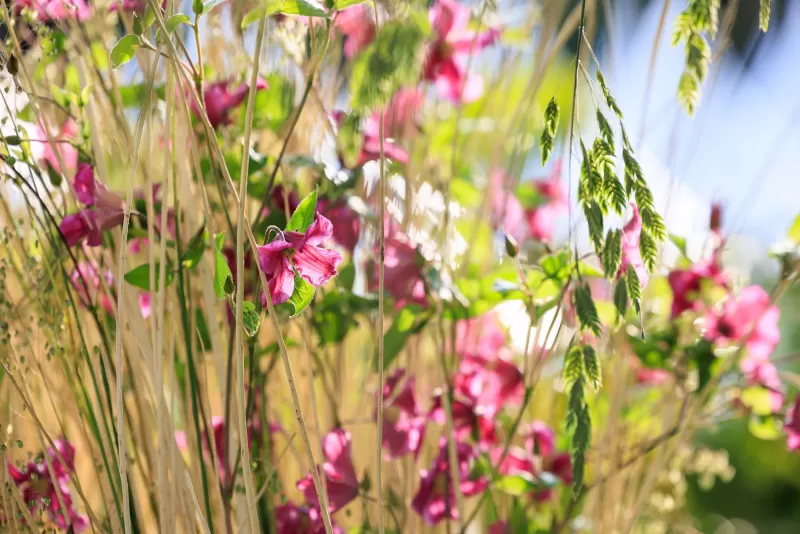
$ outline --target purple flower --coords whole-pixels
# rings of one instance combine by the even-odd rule
[[[439,452],[430,470],[420,470],[421,481],[419,489],[411,503],[412,509],[422,516],[427,525],[435,525],[443,519],[458,519],[458,512],[455,506],[454,490],[448,453],[447,440],[442,439]],[[458,442],[456,446],[457,450],[457,458],[461,492],[466,497],[475,495],[485,490],[489,483],[485,478],[470,479],[471,464],[478,452],[471,446],[463,442]]]
[[[400,383],[405,375],[405,370],[398,368],[385,382],[382,396],[384,421],[382,443],[388,459],[401,457],[411,453],[418,454],[425,429],[427,419],[419,410],[414,394],[415,378],[410,376],[400,388]]]
[[[337,275],[336,267],[341,260],[339,253],[322,247],[333,235],[333,224],[318,212],[314,221],[305,233],[291,231],[283,232],[271,242],[258,248],[260,266],[266,275],[273,304],[277,305],[289,299],[294,292],[295,282],[295,272],[306,281],[316,287],[322,286],[332,277]],[[264,303],[266,306],[266,297],[262,296]]]
[[[49,448],[46,453],[50,459],[53,474],[52,478],[44,460],[29,462],[22,470],[18,470],[14,465],[9,462],[8,471],[13,482],[22,493],[22,499],[29,507],[32,514],[38,509],[45,511],[51,520],[61,529],[66,530],[71,525],[75,532],[81,532],[88,528],[89,522],[87,517],[78,513],[74,508],[72,497],[69,487],[70,475],[75,472],[74,464],[75,450],[71,443],[64,439],[59,439],[54,441],[56,449]],[[59,501],[59,491],[63,500]],[[62,501],[65,509],[61,508]]]
[[[352,462],[351,451],[351,434],[343,429],[334,429],[323,437],[322,446],[325,461],[322,467],[324,471],[329,511],[332,513],[342,508],[358,496],[359,482]],[[319,502],[311,472],[306,477],[297,482],[297,486],[311,505],[319,509]]]

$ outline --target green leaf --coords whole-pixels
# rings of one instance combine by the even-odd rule
[[[606,238],[605,245],[602,256],[604,270],[607,277],[612,278],[616,275],[620,268],[622,256],[622,238],[620,230],[617,229],[613,230],[609,229]]]
[[[335,0],[334,4],[336,10],[342,10],[346,8],[366,2],[368,0]]]
[[[760,416],[753,413],[748,422],[748,428],[752,435],[763,440],[775,440],[784,436],[782,420],[778,417],[772,416]]]
[[[574,303],[577,315],[582,327],[591,330],[595,335],[599,337],[601,333],[601,327],[599,318],[596,307],[591,295],[588,285],[583,284],[576,287],[574,293]]]
[[[195,325],[197,332],[197,350],[207,352],[212,349],[212,343],[208,326],[203,311],[199,306],[195,310]]]
[[[621,279],[616,282],[616,285],[614,295],[614,304],[618,313],[619,317],[624,317],[627,311],[628,301],[628,293],[625,279]]]
[[[204,15],[208,13],[217,6],[221,4],[227,0],[209,0],[203,4],[203,8],[201,14],[202,15]]]
[[[208,234],[205,230],[205,223],[196,234],[192,238],[189,242],[185,251],[181,259],[183,267],[188,269],[192,269],[198,265],[206,248],[206,241]]]
[[[191,24],[190,18],[187,14],[179,13],[168,18],[165,24],[167,29],[168,33],[174,32],[180,24]]]
[[[301,201],[289,220],[285,229],[287,231],[305,232],[315,220],[317,199],[317,190],[315,189]]]
[[[686,239],[682,237],[670,233],[668,237],[672,242],[679,250],[683,257],[687,257],[687,246]]]
[[[562,378],[566,387],[569,387],[577,381],[581,379],[584,373],[584,369],[583,354],[580,346],[574,345],[570,349],[566,354]]]
[[[224,234],[220,233],[215,236],[215,271],[213,283],[213,288],[216,296],[220,299],[225,299],[230,292],[225,290],[229,289],[233,282],[232,273],[228,265],[226,257],[222,252],[224,240]]]
[[[252,24],[260,20],[264,12],[263,8],[259,7],[252,10],[245,15],[242,20],[241,27],[243,29]]]
[[[640,281],[633,265],[629,265],[626,277],[627,287],[627,291],[630,297],[632,303],[638,314],[641,313],[641,288]]]
[[[587,378],[590,384],[595,390],[599,390],[602,384],[602,374],[600,361],[595,350],[591,346],[587,345],[583,347],[584,366]]]
[[[290,315],[291,317],[295,317],[301,313],[312,301],[315,293],[315,287],[295,273],[295,286],[293,294],[287,302],[293,309]]]
[[[753,414],[763,416],[769,415],[773,413],[771,395],[770,390],[764,387],[752,386],[743,390],[740,396],[741,402],[750,409]]]
[[[352,97],[351,105],[354,110],[361,111],[387,101],[401,84],[414,82],[418,74],[419,53],[417,53],[423,39],[422,30],[412,22],[391,21],[385,24],[376,38],[358,57],[353,66],[350,82],[350,90]]]
[[[244,17],[241,27],[244,28],[257,21],[262,17],[265,10],[267,17],[276,14],[297,15],[315,17],[328,17],[328,14],[321,5],[311,0],[265,0],[261,6],[251,11]]]
[[[268,128],[278,133],[292,113],[294,107],[295,97],[294,85],[284,76],[278,73],[273,73],[265,77],[270,90],[257,92],[255,98],[253,120],[253,128]],[[245,113],[240,113],[240,120],[243,129],[246,118]]]
[[[141,289],[148,291],[150,291],[150,266],[148,262],[133,269],[124,275],[124,279],[130,284]],[[154,290],[159,291],[160,273],[160,265],[157,261],[155,264],[155,285]],[[165,283],[167,287],[171,284],[174,278],[174,273],[170,272],[167,272],[165,278]]]
[[[400,353],[409,337],[417,332],[426,324],[430,317],[430,314],[423,314],[424,309],[420,305],[414,304],[409,304],[400,310],[395,317],[391,326],[384,336],[384,369],[388,368]],[[372,366],[377,370],[378,364],[377,349]]]
[[[110,53],[110,57],[113,67],[117,68],[131,60],[134,56],[136,47],[140,44],[139,36],[135,35],[125,35],[115,44]]]
[[[257,333],[261,323],[260,315],[256,308],[255,304],[249,301],[245,301],[243,304],[243,324],[244,330],[248,338],[254,337]]]
[[[497,489],[511,496],[520,497],[528,494],[538,489],[538,486],[532,476],[527,473],[519,473],[521,474],[501,476],[495,483]]]

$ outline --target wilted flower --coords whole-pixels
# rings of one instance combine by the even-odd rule
[[[271,242],[258,248],[260,266],[266,275],[273,304],[277,305],[289,299],[294,292],[295,284],[295,272],[306,281],[316,287],[322,286],[332,277],[338,274],[336,268],[341,259],[340,253],[321,247],[333,236],[333,224],[318,212],[314,221],[305,233],[292,231],[282,232]],[[266,306],[266,296],[261,297]]]
[[[446,439],[441,439],[439,452],[430,470],[421,470],[420,486],[411,504],[413,510],[420,514],[428,525],[435,525],[443,519],[458,519],[458,512],[455,506],[454,487],[455,481],[452,480],[448,452],[448,445]],[[456,447],[461,493],[466,497],[475,495],[485,490],[489,484],[485,478],[470,479],[471,464],[477,455],[476,450],[465,442],[457,442]]]
[[[245,83],[240,84],[234,91],[229,91],[230,81],[226,80],[210,84],[204,91],[205,110],[209,121],[212,127],[216,129],[220,126],[231,124],[231,119],[229,115],[232,110],[242,104],[247,96],[250,87]],[[201,117],[201,112],[194,100],[190,100],[192,110],[197,117]],[[268,85],[266,81],[259,78],[256,87],[257,90],[267,89]]]
[[[767,360],[781,338],[778,323],[780,312],[777,306],[771,305],[769,296],[761,286],[752,285],[743,289],[737,298],[730,298],[719,312],[711,312],[706,315],[705,322],[706,327],[705,338],[724,346],[730,343],[744,344],[747,350],[748,356],[742,363],[743,367],[749,365],[748,361],[762,362]]]
[[[793,404],[789,407],[786,418],[784,429],[787,434],[787,445],[790,450],[800,450],[800,394],[798,394]]]
[[[398,458],[410,453],[418,453],[422,440],[427,420],[425,416],[420,413],[414,394],[415,377],[409,377],[401,387],[400,383],[405,375],[405,370],[399,368],[387,379],[384,385],[382,398],[383,406],[383,437],[382,442],[388,458]]]
[[[329,511],[332,513],[342,508],[358,496],[359,482],[352,462],[351,451],[351,434],[343,429],[334,429],[323,437],[322,446],[325,461],[322,467],[325,473],[326,493]],[[311,472],[306,477],[297,483],[297,487],[303,494],[308,502],[319,509],[319,503]]]
[[[8,463],[8,471],[13,482],[22,492],[22,499],[29,507],[32,514],[38,509],[44,510],[52,521],[61,529],[67,530],[70,524],[75,532],[80,532],[88,528],[89,522],[87,517],[78,513],[74,508],[72,497],[69,487],[70,477],[75,471],[74,461],[75,451],[73,445],[64,439],[58,439],[54,441],[56,449],[49,448],[46,453],[50,459],[52,470],[52,478],[45,459],[29,463],[20,471],[12,463]],[[62,501],[65,509],[60,508]],[[59,500],[59,492],[63,501]]]
[[[468,29],[470,14],[469,8],[459,5],[455,0],[438,0],[429,11],[429,20],[434,31],[436,39],[429,48],[423,70],[423,79],[434,83],[441,97],[456,102],[462,101],[466,103],[472,102],[483,94],[483,81],[480,75],[467,70],[470,55],[494,43],[500,32],[493,28],[479,35]]]

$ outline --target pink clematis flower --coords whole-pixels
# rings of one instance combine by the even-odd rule
[[[375,38],[376,33],[375,29],[374,18],[370,9],[365,4],[360,4],[341,10],[336,17],[334,26],[341,34],[345,36],[344,51],[345,57],[349,59],[354,57],[371,43]]]
[[[792,406],[788,409],[784,426],[784,429],[787,434],[787,446],[789,450],[797,451],[800,450],[800,394],[798,394]]]
[[[121,196],[108,190],[106,186],[100,183],[95,179],[93,169],[91,165],[85,163],[81,163],[73,180],[73,185],[78,201],[86,207],[95,207],[109,209],[122,209],[124,205],[124,201]]]
[[[351,434],[343,429],[334,429],[323,438],[322,446],[325,459],[322,469],[324,469],[329,511],[332,513],[343,508],[358,496],[359,482],[352,462],[351,451]],[[298,488],[312,506],[319,508],[319,503],[313,480],[312,474],[310,473],[296,484]]]
[[[724,346],[730,343],[744,344],[749,356],[742,362],[743,370],[747,371],[747,367],[757,362],[766,362],[780,339],[778,324],[780,312],[777,306],[770,304],[770,297],[763,288],[753,285],[743,289],[736,300],[732,298],[726,302],[720,312],[711,312],[706,315],[706,327],[705,338]]]
[[[500,33],[495,28],[478,35],[468,29],[470,10],[453,0],[438,0],[429,11],[429,20],[434,31],[436,38],[429,48],[423,70],[423,79],[434,83],[440,95],[450,101],[467,103],[477,100],[483,93],[483,81],[481,76],[467,70],[470,55],[494,43]]]
[[[314,221],[305,233],[291,231],[283,232],[271,242],[258,248],[259,262],[261,268],[267,276],[272,302],[277,305],[289,299],[294,292],[295,284],[295,272],[306,281],[316,287],[322,286],[332,277],[337,275],[336,267],[341,260],[339,253],[321,246],[333,236],[333,224],[318,212]],[[266,296],[261,297],[266,306]]]
[[[494,228],[499,228],[519,242],[523,241],[527,237],[528,229],[525,218],[525,211],[519,200],[513,192],[504,190],[505,173],[498,169],[491,172],[489,176],[489,186],[492,197],[492,219]]]
[[[622,258],[620,267],[617,274],[617,278],[624,276],[627,272],[629,266],[633,266],[642,287],[646,285],[650,275],[644,265],[640,249],[640,239],[642,228],[642,221],[636,203],[631,202],[632,215],[630,220],[623,226],[622,233]]]
[[[525,447],[533,454],[540,456],[549,456],[555,449],[555,433],[546,423],[537,420],[531,423],[526,432]]]
[[[463,377],[457,375],[455,379],[455,396],[452,403],[453,423],[457,439],[464,440],[473,435],[477,435],[477,440],[481,449],[487,449],[498,442],[498,437],[494,418],[488,416],[477,408],[475,399],[471,396],[471,392],[466,391],[468,385]],[[445,425],[446,417],[442,402],[443,391],[439,390],[433,395],[433,403],[428,416],[438,424]]]
[[[669,273],[668,280],[673,292],[672,319],[687,310],[697,309],[699,295],[704,281],[708,281],[717,285],[728,288],[728,279],[719,262],[716,252],[712,260],[697,262],[687,270],[674,270]]]
[[[422,274],[422,270],[416,249],[403,234],[398,233],[385,239],[384,287],[395,300],[395,309],[399,309],[410,303],[418,304],[427,307],[428,303]],[[379,284],[379,273],[377,265],[373,265],[373,270],[369,282],[370,291],[377,291]]]
[[[521,404],[524,393],[522,374],[518,367],[506,357],[501,356],[502,352],[488,357],[472,354],[462,357],[459,374],[456,378],[456,384],[462,384],[461,389],[467,392],[477,411],[486,417],[493,418],[506,406],[515,406]]]
[[[114,315],[114,306],[105,289],[101,287],[101,277],[97,263],[87,263],[81,262],[71,276],[71,281],[74,287],[82,305],[88,308],[93,300],[97,300],[102,308],[110,314]],[[102,275],[107,287],[112,288],[114,281],[113,274],[107,269]],[[87,288],[91,291],[91,295],[87,293]]]
[[[12,481],[22,493],[22,499],[29,507],[31,514],[35,516],[38,509],[46,512],[50,520],[56,524],[60,529],[65,530],[71,526],[75,533],[85,531],[89,526],[89,519],[75,510],[71,493],[69,488],[70,478],[74,473],[75,469],[74,463],[75,451],[73,445],[64,439],[58,439],[54,441],[56,449],[49,448],[46,454],[49,456],[53,474],[52,478],[45,460],[30,462],[20,470],[9,461],[8,466],[8,472]],[[58,494],[60,492],[65,509],[62,510]]]
[[[455,354],[462,355],[469,353],[489,357],[493,356],[502,348],[506,346],[508,336],[506,331],[495,312],[491,311],[479,317],[458,322],[456,328],[456,335]]]
[[[385,450],[387,459],[398,458],[410,453],[418,454],[423,437],[427,420],[425,416],[420,413],[414,393],[415,377],[409,377],[403,386],[399,387],[401,382],[405,375],[405,370],[399,368],[389,377],[384,385],[382,398],[384,422],[382,443]]]
[[[69,20],[84,21],[88,19],[92,14],[92,10],[85,0],[13,0],[18,13],[25,7],[35,12],[39,21],[43,23],[65,21]]]
[[[397,90],[391,98],[384,112],[384,125],[385,135],[394,139],[399,139],[408,138],[412,133],[416,133],[419,129],[417,120],[417,116],[423,105],[424,101],[424,94],[419,89],[411,87],[404,87]]]
[[[82,163],[73,180],[73,184],[79,201],[89,209],[83,209],[76,213],[65,216],[59,226],[61,232],[69,246],[73,246],[85,240],[89,246],[98,246],[102,243],[101,235],[103,231],[111,229],[121,224],[124,218],[124,200],[118,195],[108,190],[105,186],[94,179],[92,167]]]
[[[288,503],[277,506],[275,510],[275,518],[277,530],[277,534],[325,534],[325,526],[320,513],[318,509],[298,506],[291,502],[286,502]],[[344,530],[333,524],[333,534],[344,534]]]
[[[380,116],[378,111],[373,116],[366,119],[363,129],[363,142],[357,166],[362,165],[369,161],[380,160]],[[384,138],[383,147],[384,157],[401,163],[407,163],[409,158],[408,152],[390,137],[384,125]]]
[[[329,219],[333,225],[333,238],[336,243],[347,250],[352,254],[359,240],[361,224],[358,214],[348,206],[347,202],[343,199],[332,202],[324,198],[320,198],[317,205],[319,212]]]
[[[742,366],[745,377],[747,381],[750,385],[760,386],[768,390],[772,413],[778,413],[783,406],[784,398],[783,388],[777,368],[771,362],[765,361],[755,361],[751,359],[742,362]]]
[[[39,161],[42,166],[49,167],[57,173],[67,173],[72,171],[76,168],[78,160],[78,150],[72,145],[62,141],[66,141],[75,138],[79,133],[77,125],[72,119],[68,119],[61,127],[58,131],[51,131],[55,144],[49,144],[44,123],[40,121],[37,126],[37,135],[39,139],[45,142]],[[59,156],[66,168],[62,170],[59,160]]]
[[[458,512],[455,506],[454,490],[453,486],[455,482],[451,478],[447,442],[444,438],[440,443],[440,450],[431,468],[420,472],[421,477],[419,489],[411,503],[412,509],[423,517],[424,521],[429,525],[434,525],[445,519],[458,519]],[[488,485],[486,478],[470,479],[471,463],[477,455],[476,449],[463,442],[458,442],[456,448],[461,492],[466,498],[475,495],[485,490]]]
[[[249,86],[245,83],[240,84],[237,88],[232,91],[229,90],[230,82],[226,80],[210,84],[204,91],[205,108],[210,124],[214,128],[230,124],[232,120],[229,115],[232,110],[243,103],[249,91]],[[268,85],[266,81],[259,78],[255,89],[260,90],[267,89]],[[201,111],[192,99],[191,104],[192,110],[197,117],[201,117]]]

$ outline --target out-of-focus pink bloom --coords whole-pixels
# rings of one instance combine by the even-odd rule
[[[670,373],[663,369],[650,368],[643,366],[639,366],[635,372],[635,379],[638,384],[645,386],[652,386],[661,385],[670,379]]]
[[[787,434],[787,446],[789,450],[800,450],[800,394],[798,394],[792,406],[789,407],[786,418],[784,429]]]
[[[457,439],[462,440],[467,439],[474,434],[481,449],[487,449],[498,442],[498,437],[494,419],[477,410],[475,401],[465,389],[464,380],[457,374],[456,379],[456,394],[452,404],[453,423]],[[434,394],[433,401],[429,416],[436,423],[444,425],[446,421],[446,416],[442,402],[442,390]]]
[[[495,417],[506,406],[519,405],[522,401],[524,393],[522,374],[518,367],[512,362],[501,356],[502,352],[488,357],[472,354],[462,357],[459,373],[456,379],[461,385],[462,391],[466,391],[473,401],[476,411],[487,417]]]
[[[39,139],[45,142],[39,161],[44,166],[48,166],[56,172],[67,174],[76,168],[78,160],[78,151],[74,146],[66,142],[59,142],[73,139],[79,134],[77,125],[72,119],[68,119],[61,127],[60,131],[51,131],[55,144],[49,144],[45,126],[41,121],[37,125],[37,135]],[[58,157],[59,155],[66,169],[62,169]]]
[[[536,240],[544,242],[551,242],[555,230],[555,222],[558,215],[558,211],[552,204],[543,204],[526,211],[526,217],[530,236]]]
[[[551,174],[547,179],[534,181],[534,186],[539,194],[542,198],[544,203],[560,209],[566,209],[567,205],[567,194],[563,183],[561,179],[562,165],[562,160],[558,159],[553,164],[553,170]]]
[[[81,262],[71,276],[71,280],[82,305],[89,308],[91,301],[97,299],[102,308],[110,314],[114,315],[114,306],[105,288],[101,288],[101,279],[98,266],[94,263],[87,263]],[[113,286],[114,280],[112,273],[106,269],[101,275],[109,289]],[[92,291],[91,295],[87,293],[87,287]]]
[[[32,515],[37,516],[36,510],[42,510],[46,512],[50,520],[63,530],[68,529],[70,524],[75,532],[81,532],[89,528],[89,521],[87,517],[80,514],[75,510],[71,493],[69,487],[70,477],[75,471],[74,462],[75,450],[71,443],[64,439],[58,439],[54,441],[56,449],[49,448],[46,453],[49,457],[53,473],[52,478],[45,460],[30,462],[20,470],[9,461],[8,466],[8,471],[12,481],[22,493],[22,501],[27,504]],[[58,492],[60,492],[65,509],[62,510]]]
[[[555,433],[546,423],[537,420],[531,423],[526,432],[525,447],[533,454],[540,456],[548,456],[554,451],[555,445]]]
[[[328,508],[331,513],[341,509],[358,496],[359,482],[352,462],[351,451],[351,438],[350,433],[342,429],[335,429],[324,436],[322,444],[323,454],[326,460],[323,465],[327,492]],[[297,487],[304,495],[307,501],[319,509],[319,503],[313,480],[312,474],[310,473],[297,483]]]
[[[515,446],[509,447],[507,453],[498,467],[498,472],[503,475],[515,475],[524,474],[535,475],[535,470],[534,457],[527,451]],[[499,445],[491,450],[490,458],[493,465],[497,465],[501,458],[505,448]]]
[[[336,268],[342,257],[337,252],[321,247],[333,236],[333,224],[318,212],[314,221],[305,233],[291,231],[283,232],[271,242],[258,248],[259,262],[261,268],[267,276],[272,302],[276,305],[288,300],[294,292],[294,271],[306,281],[316,287],[322,286],[332,277],[338,274]],[[261,297],[266,306],[266,296]]]
[[[434,83],[440,96],[454,102],[462,101],[468,103],[478,99],[483,93],[483,81],[480,75],[467,70],[470,55],[479,51],[494,43],[500,32],[493,28],[479,35],[468,29],[470,10],[453,0],[438,0],[429,11],[429,20],[434,31],[436,39],[429,48],[423,70],[423,79]]]
[[[780,312],[777,306],[770,304],[770,298],[764,289],[759,286],[754,285],[744,288],[736,299],[732,298],[725,303],[721,311],[717,313],[711,312],[706,315],[706,327],[705,338],[723,346],[729,343],[743,343],[746,347],[748,354],[747,358],[742,362],[743,367],[749,365],[748,361],[762,362],[766,361],[780,340],[780,331],[778,327],[778,323]]]
[[[489,528],[488,534],[511,534],[510,527],[508,523],[503,521],[497,521],[492,524]]]
[[[385,239],[384,287],[395,300],[395,308],[399,309],[409,303],[415,303],[427,307],[427,301],[422,274],[422,269],[417,259],[417,251],[402,234],[395,234]],[[377,291],[379,284],[379,276],[378,267],[374,266],[369,286],[371,291]]]
[[[505,175],[503,171],[498,169],[491,172],[489,176],[489,182],[490,194],[492,194],[492,216],[493,226],[499,228],[519,242],[523,241],[526,237],[528,233],[524,209],[518,198],[510,191],[504,190]]]
[[[43,23],[65,21],[72,19],[78,21],[85,21],[92,15],[92,8],[83,0],[14,0],[14,4],[19,12],[24,8],[28,8],[34,11],[37,15],[38,20]]]
[[[762,361],[751,359],[747,359],[742,362],[742,369],[748,384],[763,387],[769,391],[770,403],[771,409],[773,413],[779,412],[783,405],[784,399],[783,388],[778,371],[774,364],[768,361]]]
[[[319,198],[317,205],[319,212],[329,219],[333,225],[333,238],[336,243],[347,250],[352,254],[358,242],[360,234],[360,219],[357,213],[348,206],[347,202],[343,199],[332,202],[324,198]]]
[[[624,276],[627,272],[629,266],[633,266],[636,273],[642,286],[646,285],[650,275],[644,265],[640,249],[640,238],[642,230],[642,220],[637,206],[633,201],[630,204],[632,211],[631,219],[622,227],[622,256],[620,268],[617,274],[617,278]]]
[[[673,292],[672,319],[687,310],[696,309],[700,292],[704,281],[708,281],[726,288],[728,283],[727,276],[720,265],[717,254],[710,260],[696,263],[687,270],[674,270],[668,274],[668,280]]]
[[[229,90],[230,80],[212,83],[204,89],[204,95],[205,107],[209,122],[213,128],[230,124],[232,120],[229,115],[232,110],[243,103],[249,91],[249,86],[245,83],[240,84],[237,88],[232,91]],[[268,85],[266,81],[259,78],[256,87],[257,90],[267,89]],[[197,117],[201,117],[201,112],[199,108],[193,100],[191,100],[191,106],[193,111]]]
[[[84,209],[76,213],[65,216],[59,225],[59,229],[69,246],[73,246],[85,240],[86,244],[93,247],[102,245],[102,232],[113,228],[121,224],[124,218],[124,211],[120,209]]]
[[[337,15],[335,21],[335,27],[339,32],[345,36],[344,51],[345,57],[350,58],[355,56],[369,45],[374,39],[376,34],[375,29],[374,18],[370,9],[364,4],[360,4],[341,10]]]
[[[325,529],[324,522],[318,509],[298,506],[291,502],[277,506],[275,510],[275,518],[277,529],[277,534],[325,534]],[[344,530],[334,524],[332,530],[334,534],[344,534]]]
[[[384,423],[383,424],[383,437],[382,442],[388,459],[401,457],[411,453],[416,455],[419,451],[425,429],[427,419],[419,410],[414,393],[415,378],[410,376],[400,388],[399,385],[405,375],[405,370],[398,368],[387,380],[384,386],[382,398]]]
[[[109,6],[109,12],[113,12],[117,11],[121,8],[122,12],[127,12],[141,14],[145,12],[147,5],[147,0],[122,0],[118,4],[118,0],[113,0]],[[161,6],[162,10],[165,10],[167,5],[167,0],[163,0]]]
[[[362,165],[367,162],[380,159],[380,126],[379,124],[380,116],[378,111],[373,116],[367,119],[364,123],[363,134],[364,138],[360,155],[357,165]],[[384,157],[402,163],[407,163],[409,157],[406,150],[387,135],[386,129],[384,126],[384,134],[383,149]]]
[[[142,317],[146,319],[150,317],[152,313],[151,304],[151,294],[148,292],[140,292],[138,297],[140,309]]]
[[[282,213],[287,213],[292,214],[297,208],[300,202],[296,191],[287,191],[282,184],[277,184],[272,188],[271,197],[276,208]]]
[[[419,89],[411,87],[402,87],[392,97],[386,107],[384,114],[384,130],[386,136],[395,139],[403,139],[408,137],[412,133],[417,131],[417,114],[421,110],[424,100],[424,94]]]
[[[456,341],[455,350],[456,354],[461,355],[468,353],[476,354],[488,357],[494,356],[499,350],[507,344],[508,336],[506,331],[495,312],[491,311],[481,316],[471,319],[459,321],[456,327]]]
[[[413,510],[420,514],[428,525],[434,525],[445,519],[458,519],[458,512],[455,505],[454,488],[455,481],[451,477],[447,442],[444,438],[440,444],[440,450],[430,470],[421,470],[420,486],[411,504]],[[459,441],[456,445],[460,488],[463,496],[468,497],[475,495],[485,490],[488,485],[487,479],[481,478],[470,480],[471,464],[478,452],[466,443]]]

